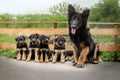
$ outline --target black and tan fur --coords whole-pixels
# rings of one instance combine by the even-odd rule
[[[32,57],[35,61],[35,62],[39,62],[39,54],[38,53],[40,42],[39,37],[41,36],[38,34],[31,34],[29,37],[30,41],[29,46],[29,50],[30,52],[29,53],[26,61],[30,61]]]
[[[60,62],[63,63],[65,62],[65,45],[66,39],[62,36],[58,36],[54,41],[54,48],[53,61],[51,62],[55,63],[58,59],[59,60],[58,58],[60,57]]]
[[[40,42],[41,42],[39,46],[39,54],[40,60],[39,58],[40,63],[44,62],[48,63],[51,55],[50,53],[49,44],[49,40],[50,40],[48,36],[44,35],[41,35],[39,38]]]
[[[23,36],[19,36],[15,39],[16,41],[16,46],[17,56],[17,60],[21,60],[21,58],[24,62],[25,61],[29,52],[28,48],[25,37]]]
[[[90,13],[90,10],[86,8],[87,9],[84,9],[82,13],[76,12],[76,11],[72,5],[69,5],[68,8],[68,19],[69,31],[69,35],[72,43],[74,56],[74,64],[75,66],[80,68],[84,67],[84,62],[85,64],[86,59],[89,59],[87,60],[93,63],[98,63],[99,53],[99,49],[98,47],[94,42],[92,38],[90,32],[88,27],[87,29],[87,20]]]

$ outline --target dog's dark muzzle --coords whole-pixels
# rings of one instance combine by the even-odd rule
[[[18,41],[17,44],[18,46],[22,46],[26,43],[23,41]]]
[[[34,38],[29,42],[33,45],[35,45],[39,43],[37,39]]]
[[[48,40],[44,40],[44,43],[47,44],[48,44]]]
[[[59,44],[61,47],[64,43],[61,41],[59,41],[58,45]]]

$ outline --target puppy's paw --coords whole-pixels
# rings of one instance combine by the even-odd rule
[[[39,60],[35,60],[35,62],[39,62]]]
[[[56,63],[57,62],[53,60],[52,63]]]
[[[50,61],[47,59],[46,58],[45,63],[48,63]]]
[[[38,61],[41,63],[43,63],[43,60]]]
[[[30,62],[30,59],[27,59],[26,62]]]
[[[76,67],[79,68],[83,68],[85,66],[82,64],[77,64]]]
[[[74,62],[73,65],[74,66],[76,66],[78,64]]]
[[[27,58],[23,57],[22,60],[25,61],[26,59]]]
[[[59,62],[64,63],[65,63],[65,60],[62,60]]]

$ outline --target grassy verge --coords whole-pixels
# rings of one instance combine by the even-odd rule
[[[0,50],[0,56],[6,56],[10,58],[15,58],[16,56],[16,51],[14,50]]]

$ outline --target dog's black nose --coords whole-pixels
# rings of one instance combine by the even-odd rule
[[[59,45],[62,45],[64,43],[61,41],[60,40]]]
[[[46,45],[48,42],[48,40],[45,40]]]
[[[18,41],[18,44],[23,44],[23,41]]]

